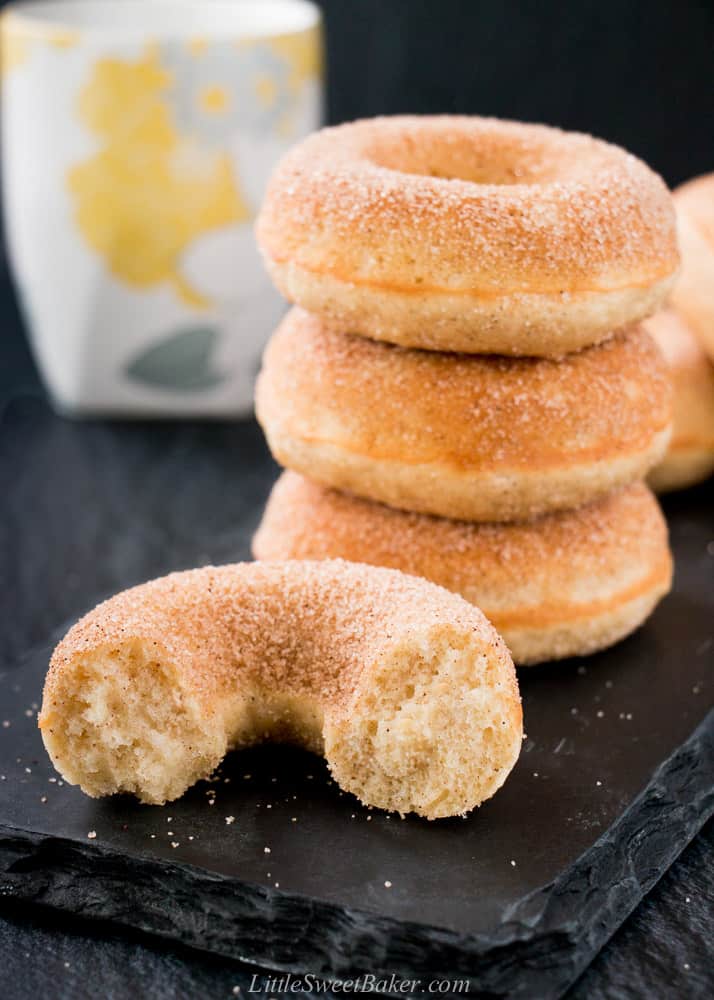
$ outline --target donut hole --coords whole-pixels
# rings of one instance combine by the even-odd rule
[[[226,722],[230,749],[244,748],[264,742],[292,744],[309,751],[319,753],[322,749],[322,738],[323,712],[317,698],[296,692],[281,692],[265,690],[258,687],[252,692],[239,695],[229,707]]]
[[[489,128],[489,122],[459,122],[436,119],[414,123],[408,129],[398,128],[386,131],[366,146],[365,153],[368,159],[377,166],[402,173],[453,181],[463,181],[484,185],[544,184],[560,180],[572,168],[568,161],[572,154],[572,143],[581,137],[570,136],[570,157],[565,159],[562,148],[565,140],[551,130],[547,135],[516,124],[505,128],[502,122],[496,128]]]
[[[415,811],[431,819],[464,813],[499,788],[519,753],[519,741],[514,738],[512,691],[490,669],[490,655],[470,640],[458,641],[448,629],[438,629],[424,635],[421,642],[396,647],[374,668],[366,685],[349,709],[348,718],[325,726],[325,756],[339,784],[370,804],[391,808],[403,814]]]
[[[147,657],[137,642],[123,647],[96,651],[77,658],[63,674],[61,684],[43,722],[43,735],[51,756],[62,760],[62,771],[69,783],[80,783],[87,794],[97,796],[118,791],[135,793],[146,803],[160,803],[175,798],[196,781],[209,775],[225,754],[226,742],[220,726],[207,726],[193,701],[182,691],[175,672],[163,659]],[[55,706],[60,709],[63,720],[61,728],[53,719]]]

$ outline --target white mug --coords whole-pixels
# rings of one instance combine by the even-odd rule
[[[320,124],[322,106],[320,13],[307,0],[120,0],[45,1],[10,4],[2,18],[2,132],[4,207],[9,257],[35,355],[57,409],[72,414],[227,416],[251,413],[253,382],[262,349],[283,308],[262,267],[251,229],[271,167],[284,150]]]

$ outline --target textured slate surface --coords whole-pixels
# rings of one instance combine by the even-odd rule
[[[3,851],[12,893],[105,916],[234,954],[250,954],[272,964],[321,968],[395,966],[474,970],[466,951],[490,952],[477,969],[482,985],[532,995],[536,981],[555,996],[572,979],[697,829],[707,810],[705,792],[711,781],[701,739],[676,758],[615,837],[608,837],[554,893],[541,892],[605,833],[663,760],[693,731],[711,701],[712,613],[711,491],[704,490],[669,503],[679,560],[678,589],[647,628],[616,650],[581,665],[563,665],[525,678],[528,741],[519,769],[500,795],[470,820],[428,826],[415,820],[372,818],[326,782],[322,765],[292,752],[259,753],[230,760],[212,808],[201,789],[167,810],[141,809],[125,802],[91,803],[74,790],[49,784],[50,771],[40,750],[24,743],[36,736],[26,713],[37,698],[46,652],[33,657],[1,690],[0,705],[8,705],[11,727],[0,731],[0,768],[0,823],[45,835],[63,832],[65,844],[16,833],[8,836]],[[3,469],[12,470],[12,488],[6,495],[8,568],[18,573],[5,593],[15,627],[2,633],[4,663],[16,665],[29,642],[113,589],[173,568],[242,557],[274,470],[253,425],[73,425],[54,418],[38,399],[20,399],[7,408],[1,440]],[[210,880],[211,904],[231,922],[208,918],[205,902],[184,862],[253,884],[239,895],[218,878]],[[317,922],[318,907],[284,901],[284,892],[317,892],[326,905]],[[275,933],[239,930],[244,915],[259,916]],[[437,935],[414,926],[405,938],[396,919],[447,928]],[[141,854],[143,881],[137,882],[137,865],[124,859]],[[87,830],[97,828],[97,840],[86,841]],[[167,889],[175,898],[167,911]]]
[[[10,914],[9,909],[0,910],[0,950],[4,958],[0,971],[0,993],[5,1000],[22,1000],[30,996],[60,996],[65,1000],[101,997],[111,1000],[139,997],[178,998],[206,998],[232,1000],[236,986],[246,995],[251,987],[259,1000],[277,995],[270,987],[271,973],[223,957],[199,952],[143,935],[122,933],[103,923],[63,917],[60,932],[56,914],[33,906]],[[714,972],[711,961],[711,930],[714,893],[714,821],[710,823],[687,849],[566,995],[567,1000],[615,1000],[629,998],[702,1000],[714,995]]]

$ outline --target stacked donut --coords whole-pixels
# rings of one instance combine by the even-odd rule
[[[277,287],[295,304],[267,347],[256,395],[257,414],[275,458],[288,469],[274,489],[253,547],[257,559],[341,558],[390,567],[425,577],[477,603],[503,635],[517,663],[526,664],[592,652],[616,641],[641,624],[671,584],[671,561],[664,519],[644,479],[665,453],[671,433],[671,388],[665,359],[639,322],[660,307],[674,283],[678,259],[672,199],[660,178],[633,156],[600,140],[541,126],[469,117],[398,117],[353,123],[317,133],[288,154],[271,179],[257,226],[257,239]]]
[[[650,472],[649,483],[658,491],[679,489],[697,484],[714,473],[714,173],[687,182],[673,191],[682,257],[682,268],[667,309],[646,320],[646,327],[661,348],[670,369],[674,390],[674,409],[673,432],[668,451],[663,461]]]

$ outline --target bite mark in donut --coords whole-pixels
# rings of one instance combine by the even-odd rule
[[[38,723],[51,758],[65,778],[95,797],[125,790],[152,804],[175,799],[197,780],[208,777],[229,749],[271,739],[294,742],[324,756],[337,783],[369,805],[434,818],[465,813],[498,790],[518,757],[522,736],[521,707],[512,661],[502,640],[480,612],[459,597],[425,581],[395,571],[335,561],[242,564],[177,573],[124,592],[97,607],[74,626],[53,653]]]

